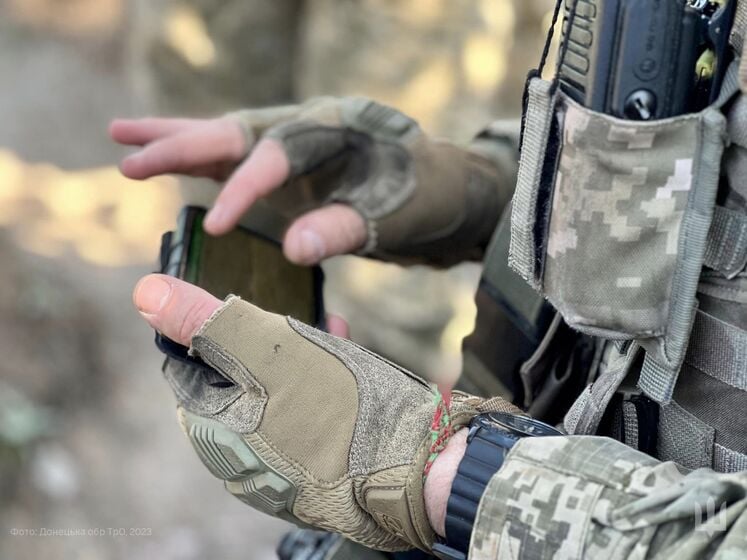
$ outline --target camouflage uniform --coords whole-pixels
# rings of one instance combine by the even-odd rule
[[[567,437],[525,439],[516,445],[483,494],[472,538],[470,558],[476,560],[506,558],[747,558],[747,335],[747,192],[743,184],[747,155],[747,67],[742,56],[731,67],[723,99],[701,113],[648,123],[633,123],[595,114],[561,95],[552,99],[544,82],[530,83],[522,158],[512,210],[511,266],[560,312],[534,354],[517,369],[515,383],[504,380],[505,391],[531,411],[558,377],[546,354],[573,355],[568,348],[586,344],[593,358],[584,362],[583,379],[590,381],[564,416]],[[496,259],[505,254],[489,249],[483,281],[499,291]],[[731,45],[740,53],[747,8],[741,1]],[[554,162],[552,178],[547,177],[548,160]],[[530,114],[544,103],[546,111]]]
[[[491,480],[482,499],[472,538],[470,558],[476,560],[504,558],[606,558],[610,559],[659,557],[668,558],[743,558],[747,549],[747,472],[727,474],[704,469],[684,474],[674,462],[661,462],[612,439],[593,436],[570,436],[547,439],[527,439],[517,445],[502,468]]]

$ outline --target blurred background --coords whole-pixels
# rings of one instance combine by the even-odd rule
[[[109,142],[105,128],[113,117],[158,114],[209,116],[242,107],[271,105],[321,94],[371,96],[416,117],[429,132],[465,142],[492,118],[518,116],[524,76],[539,56],[552,2],[543,0],[0,0],[0,559],[269,559],[286,525],[251,511],[226,493],[199,462],[174,420],[174,400],[160,373],[161,362],[150,333],[131,306],[130,293],[138,277],[153,269],[161,232],[171,228],[185,197],[211,197],[217,186],[168,178],[140,183],[122,179],[115,164],[127,151]],[[433,379],[453,379],[459,372],[461,338],[470,331],[474,317],[472,297],[480,269],[475,263],[444,271],[395,267],[347,256],[327,262],[327,308],[349,318],[354,339]],[[111,529],[126,536],[30,536],[25,531]]]

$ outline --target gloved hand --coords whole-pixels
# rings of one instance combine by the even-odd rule
[[[191,352],[216,370],[198,369],[172,360],[166,373],[177,397],[180,422],[204,464],[239,498],[258,509],[285,519],[342,534],[379,551],[415,547],[429,550],[435,537],[425,510],[423,493],[424,469],[455,428],[465,425],[481,408],[481,400],[458,395],[452,399],[450,415],[439,392],[417,376],[348,341],[314,329],[291,318],[271,314],[233,296],[223,304],[199,288],[169,277],[153,274],[136,287],[135,303],[151,325],[178,342],[191,343]]]
[[[516,147],[512,140],[478,140],[468,150],[428,137],[412,118],[368,99],[320,97],[299,105],[241,111],[213,120],[169,119],[146,119],[138,121],[115,121],[110,130],[115,141],[145,147],[123,161],[121,167],[126,176],[139,179],[171,171],[228,180],[204,225],[213,235],[229,231],[258,199],[265,196],[292,223],[283,243],[287,256],[296,263],[311,264],[335,254],[357,251],[385,258],[429,260],[436,264],[450,264],[462,259],[480,256],[512,191],[516,162]]]

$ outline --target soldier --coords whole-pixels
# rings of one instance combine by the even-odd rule
[[[468,353],[469,383],[475,393],[490,386],[537,417],[556,422],[552,411],[575,398],[563,421],[566,436],[499,397],[487,399],[460,392],[443,394],[411,373],[350,342],[234,298],[222,302],[198,288],[167,276],[148,275],[135,287],[134,302],[149,325],[182,344],[232,382],[215,387],[185,368],[169,367],[166,372],[177,394],[179,421],[208,468],[241,500],[278,517],[340,534],[376,550],[397,551],[415,547],[443,558],[521,558],[742,557],[747,551],[747,194],[740,179],[747,160],[747,70],[737,82],[738,56],[721,102],[694,116],[642,124],[608,120],[566,100],[540,79],[530,82],[520,169],[517,176],[517,129],[496,122],[465,148],[429,138],[411,118],[374,102],[356,98],[318,98],[298,106],[243,111],[213,120],[150,119],[113,122],[111,133],[116,142],[143,147],[122,162],[122,173],[136,180],[167,172],[228,179],[204,225],[211,234],[227,233],[256,201],[264,196],[291,211],[315,206],[295,218],[283,240],[288,259],[308,265],[337,254],[356,252],[382,259],[446,266],[466,259],[485,258],[485,272],[478,299],[478,328],[493,324],[488,352],[506,352],[505,371],[488,381],[473,373],[493,368],[485,353]],[[562,151],[548,183],[550,120],[558,106],[563,113]],[[522,291],[506,268],[509,227],[512,266],[551,301],[558,314]],[[740,2],[732,46],[740,53],[747,7]],[[292,191],[295,178],[318,176],[308,189]],[[553,189],[552,204],[542,201],[543,188]],[[498,310],[489,318],[483,311],[492,304]]]

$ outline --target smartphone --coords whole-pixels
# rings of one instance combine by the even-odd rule
[[[222,236],[211,236],[203,230],[203,223],[207,210],[201,207],[187,206],[179,213],[176,231],[165,233],[162,239],[160,259],[161,272],[199,286],[222,300],[231,293],[267,311],[290,316],[323,330],[325,317],[322,293],[324,277],[320,266],[307,267],[294,264],[286,259],[278,242],[254,230],[241,226]],[[166,354],[179,359],[187,359],[187,349],[157,333],[156,344]]]

